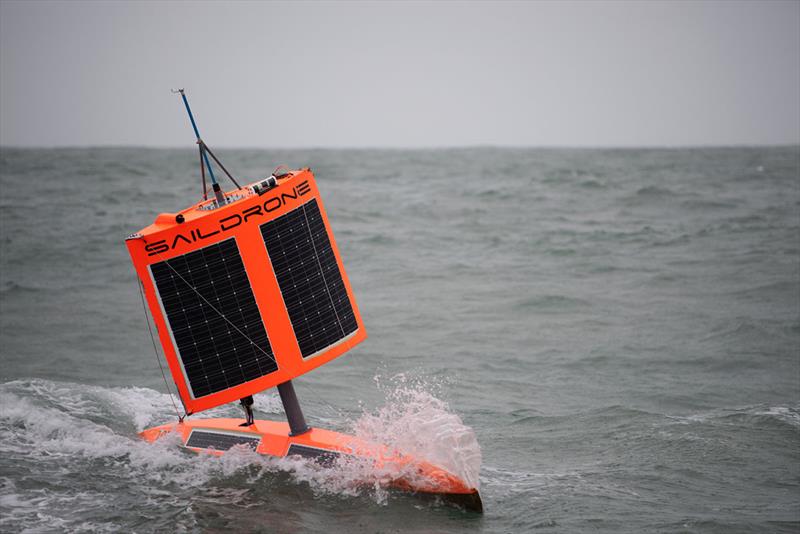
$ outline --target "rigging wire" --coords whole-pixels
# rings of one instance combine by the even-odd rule
[[[200,151],[200,159],[201,173],[203,176],[203,186],[204,198],[206,198],[207,193],[205,181],[205,169],[207,168],[211,183],[218,203],[225,204],[225,199],[224,195],[221,191],[207,155],[210,155],[219,166],[238,189],[242,188],[235,179],[208,147],[204,142],[201,137],[187,98],[184,89],[179,89],[173,89],[171,93],[180,94],[184,104],[192,126]]]
[[[176,404],[167,380],[165,372],[160,359],[157,347],[147,311],[142,285],[142,284],[137,275],[136,280],[138,286],[144,314],[153,347],[155,356],[163,378],[171,402],[178,418],[179,422],[182,422],[187,413],[181,416]]]
[[[237,189],[241,189],[240,185],[231,174],[227,169],[215,155],[204,141],[200,140],[197,143],[201,146],[201,150],[206,151],[224,172],[233,183]]]

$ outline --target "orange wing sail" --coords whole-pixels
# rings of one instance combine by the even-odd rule
[[[201,202],[178,213],[158,215],[154,223],[128,238],[126,242],[157,329],[163,351],[187,413],[195,413],[251,395],[297,377],[335,358],[364,340],[367,336],[311,170],[304,169],[228,192],[222,205],[214,200]]]

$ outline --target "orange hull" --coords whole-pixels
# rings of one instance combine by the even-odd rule
[[[258,453],[276,457],[300,456],[313,459],[323,465],[332,465],[340,455],[370,460],[377,470],[388,475],[381,479],[386,486],[402,490],[441,496],[446,501],[471,511],[482,512],[482,504],[477,489],[467,486],[461,479],[445,470],[422,460],[389,451],[387,447],[366,442],[352,436],[317,428],[313,428],[300,436],[291,436],[288,423],[260,420],[256,420],[253,425],[246,427],[240,426],[242,419],[217,418],[186,420],[182,422],[163,425],[145,430],[140,435],[150,443],[163,436],[175,432],[179,433],[185,447],[193,451],[220,455],[235,445],[249,446]]]

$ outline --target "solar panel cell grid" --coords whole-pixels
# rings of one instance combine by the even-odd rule
[[[152,265],[151,271],[194,398],[205,396],[255,379],[275,371],[277,367],[235,239],[229,239],[202,249]]]
[[[270,222],[261,225],[260,229],[303,357],[308,357],[334,344],[357,330],[358,326],[324,223],[317,201],[313,199],[300,207]]]
[[[324,467],[331,467],[335,464],[337,459],[343,455],[337,451],[325,450],[317,448],[294,444],[291,444],[286,456],[298,455],[304,458],[312,460]]]
[[[220,450],[228,450],[234,446],[244,444],[255,450],[260,440],[260,437],[254,437],[241,435],[225,434],[217,432],[212,432],[193,430],[185,445],[189,447]]]

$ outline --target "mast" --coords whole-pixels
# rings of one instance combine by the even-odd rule
[[[277,387],[290,427],[290,436],[297,436],[307,432],[311,429],[307,425],[291,380],[278,385]]]
[[[181,95],[184,104],[197,140],[202,158],[201,161],[201,174],[203,171],[203,163],[208,170],[214,194],[218,205],[225,205],[225,198],[216,179],[208,157],[206,145],[202,140],[186,96],[183,88],[173,91]]]

